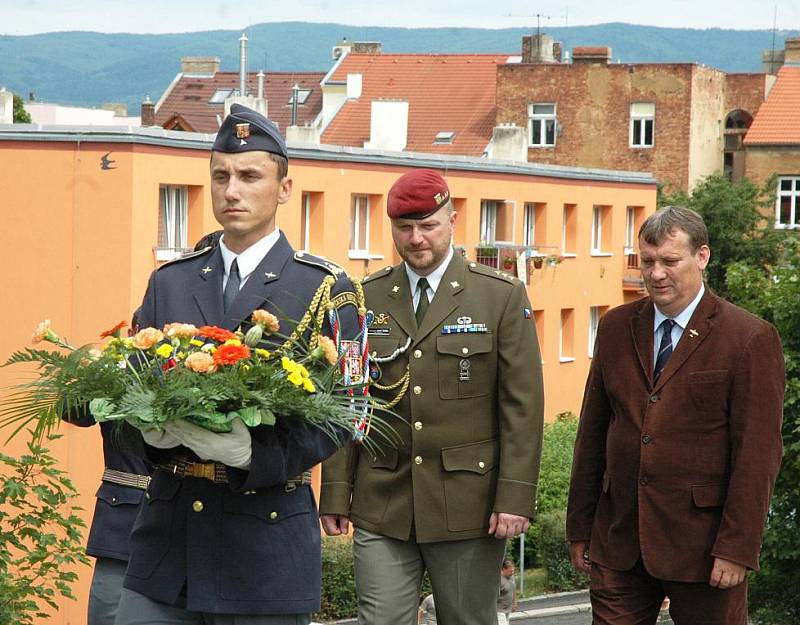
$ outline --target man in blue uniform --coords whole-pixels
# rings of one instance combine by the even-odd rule
[[[146,451],[156,468],[131,536],[131,555],[117,621],[117,625],[197,623],[214,624],[309,624],[310,613],[320,608],[320,532],[308,470],[335,451],[336,444],[319,430],[279,420],[277,426],[248,429],[238,420],[229,434],[210,433],[184,421],[161,432],[145,433]],[[292,321],[301,319],[326,276],[335,276],[332,300],[339,309],[341,338],[354,339],[357,332],[357,307],[351,284],[336,266],[293,250],[275,223],[276,208],[290,199],[292,187],[284,141],[273,124],[262,115],[239,105],[233,105],[215,140],[210,163],[213,212],[225,231],[218,246],[164,265],[152,275],[139,315],[140,326],[160,327],[169,322],[215,325],[232,330],[245,323],[254,309],[263,308],[281,317],[281,334],[290,334]]]

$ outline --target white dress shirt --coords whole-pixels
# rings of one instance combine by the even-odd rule
[[[704,294],[704,284],[701,282],[701,287],[698,293],[691,303],[682,311],[677,316],[670,318],[675,322],[672,327],[671,338],[673,350],[677,347],[679,341],[683,334],[685,328]],[[654,318],[654,340],[653,363],[654,367],[657,356],[663,331],[661,324],[665,319],[669,318],[660,311],[658,307],[654,304],[655,313]]]
[[[434,298],[435,293],[450,262],[454,253],[451,245],[447,255],[437,268],[427,276],[420,276],[411,269],[407,263],[405,263],[406,270],[412,295],[412,306],[416,311],[420,295],[417,288],[418,281],[423,277],[428,280],[428,287],[425,292],[429,302]]]
[[[275,228],[275,230],[258,241],[239,254],[236,254],[226,247],[224,234],[220,240],[220,249],[223,259],[224,265],[223,292],[227,283],[231,265],[236,258],[240,276],[240,289],[242,288],[249,277],[278,240],[280,236],[279,228]]]

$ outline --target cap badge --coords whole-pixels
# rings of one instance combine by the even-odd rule
[[[247,145],[246,139],[250,137],[250,123],[239,123],[235,125],[236,133],[236,137],[240,139],[240,145]]]
[[[445,191],[444,193],[437,193],[434,195],[434,199],[438,206],[439,205],[440,205],[447,201],[449,197],[449,192]]]

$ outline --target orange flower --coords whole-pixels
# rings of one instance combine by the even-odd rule
[[[120,331],[122,328],[127,326],[127,323],[123,320],[116,325],[112,328],[101,333],[99,338],[106,338],[111,336],[118,337],[120,336]]]
[[[50,319],[46,319],[39,323],[34,332],[32,338],[32,343],[38,343],[44,340],[50,340],[50,337],[54,335],[54,334],[50,328]]]
[[[232,365],[243,359],[249,358],[250,354],[250,349],[245,345],[221,345],[216,351],[213,356],[214,363],[218,365]]]
[[[267,310],[259,309],[253,312],[252,317],[252,321],[262,327],[263,330],[267,333],[273,333],[278,331],[280,326],[278,318]]]
[[[198,330],[194,325],[190,324],[176,322],[165,325],[163,329],[164,334],[169,338],[189,339],[199,332]]]
[[[318,344],[322,349],[326,361],[331,365],[335,365],[338,360],[338,353],[334,342],[329,337],[320,335],[318,338]]]
[[[145,350],[150,348],[157,343],[163,340],[164,336],[162,332],[152,327],[141,329],[133,338],[133,343],[136,348]]]
[[[209,354],[201,352],[195,352],[188,356],[185,361],[185,366],[193,371],[200,373],[212,373],[216,368],[213,357]]]
[[[198,329],[198,333],[202,336],[216,340],[220,342],[225,342],[225,341],[238,338],[235,333],[231,332],[228,330],[214,326],[203,326]]]

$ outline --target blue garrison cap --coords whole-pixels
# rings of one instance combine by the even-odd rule
[[[284,140],[275,124],[258,112],[234,102],[230,109],[230,113],[224,120],[217,133],[212,150],[224,153],[238,153],[250,151],[263,151],[273,153],[288,159]]]

